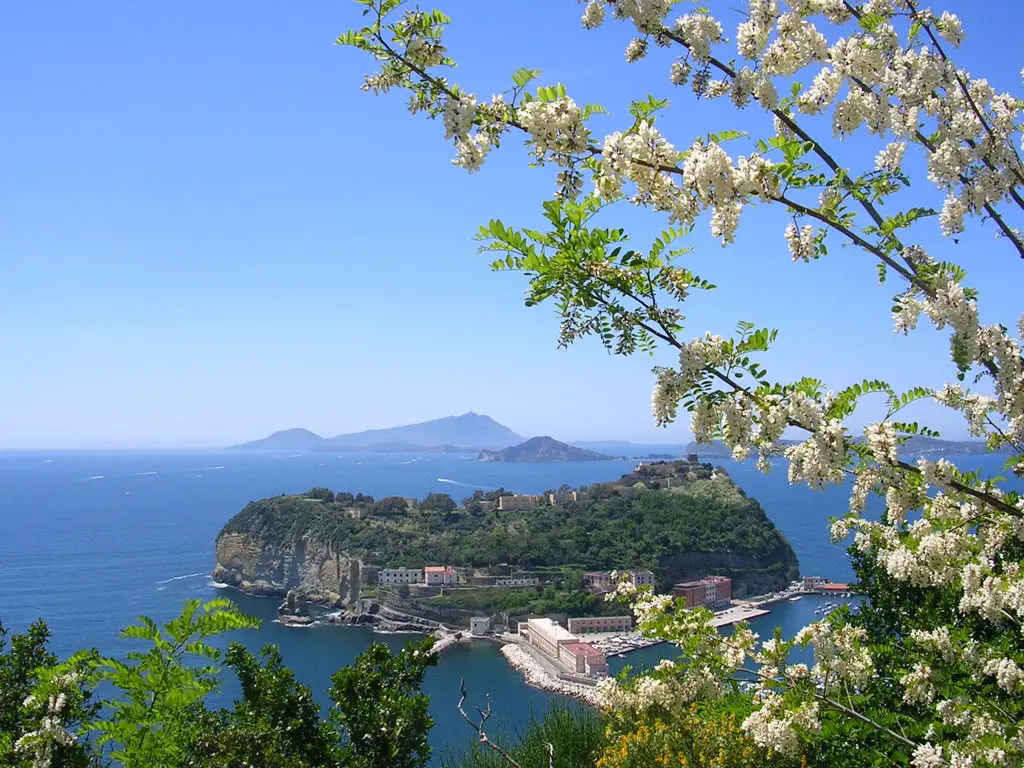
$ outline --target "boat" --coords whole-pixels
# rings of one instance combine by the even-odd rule
[[[788,599],[790,600],[788,601],[793,602],[798,601],[802,599],[802,596],[795,596]]]

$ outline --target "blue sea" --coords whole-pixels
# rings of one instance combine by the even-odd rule
[[[477,490],[500,487],[531,494],[566,483],[575,486],[616,479],[636,465],[634,461],[533,464],[480,463],[465,455],[352,453],[338,454],[252,453],[229,451],[149,452],[0,452],[0,622],[18,632],[36,618],[45,618],[53,633],[53,649],[62,656],[89,646],[111,654],[123,653],[127,646],[117,638],[119,629],[144,614],[163,622],[175,616],[186,599],[230,596],[246,611],[265,620],[261,629],[234,637],[254,649],[273,642],[300,679],[324,702],[330,674],[376,640],[398,649],[409,636],[375,634],[363,628],[328,626],[289,629],[273,623],[277,602],[216,588],[208,577],[214,563],[213,542],[222,525],[250,500],[322,486],[374,495],[424,496],[430,492],[446,492],[458,500]],[[497,728],[510,731],[546,706],[552,695],[527,687],[491,644],[477,643],[448,650],[428,673],[425,686],[433,701],[435,762],[447,746],[467,742],[471,733],[456,712],[460,679],[465,679],[472,702],[494,701]],[[764,476],[748,464],[719,460],[743,490],[758,501],[795,548],[803,574],[845,581],[853,578],[844,550],[828,538],[828,517],[845,512],[847,495],[842,487],[819,492],[789,485],[782,467]],[[770,615],[755,621],[755,629],[765,635],[777,623],[790,633],[813,619],[818,600],[776,603]],[[613,671],[625,664],[644,667],[667,652],[657,647],[611,660]],[[956,463],[998,475],[1002,456],[969,456]],[[223,698],[233,694],[229,683]]]

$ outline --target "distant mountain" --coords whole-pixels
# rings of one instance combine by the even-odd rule
[[[388,452],[427,451],[446,453],[475,452],[484,449],[497,449],[522,442],[524,438],[487,416],[470,412],[457,416],[452,416],[415,424],[342,435],[325,439],[307,430],[298,428],[277,432],[265,438],[231,447],[241,449],[316,451],[384,451]]]
[[[457,416],[451,416],[415,424],[342,435],[328,439],[315,450],[341,451],[348,450],[376,450],[379,445],[397,445],[406,446],[403,450],[421,450],[432,449],[442,446],[456,446],[468,450],[495,449],[521,442],[523,437],[485,415],[470,412]]]
[[[232,449],[270,450],[284,450],[307,451],[314,450],[325,442],[324,438],[308,430],[301,428],[293,428],[274,433],[262,439],[228,447]]]
[[[483,450],[477,458],[481,461],[528,462],[558,462],[608,460],[612,457],[557,441],[550,437],[544,436],[532,438],[520,444],[497,451]]]

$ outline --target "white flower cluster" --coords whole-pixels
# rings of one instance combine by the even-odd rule
[[[905,703],[913,705],[924,704],[929,704],[934,700],[936,692],[934,681],[934,674],[931,668],[921,663],[916,663],[912,671],[903,676],[900,681],[904,688],[903,699]]]
[[[571,98],[562,98],[551,101],[534,100],[520,106],[516,114],[517,120],[530,135],[535,147],[537,156],[542,160],[549,152],[561,155],[581,152],[587,148],[591,134],[582,121],[582,111]]]
[[[37,710],[41,716],[37,728],[22,735],[14,744],[16,752],[29,756],[33,761],[32,765],[49,768],[52,764],[56,746],[66,746],[74,743],[75,735],[67,729],[65,722],[68,716],[69,694],[77,690],[80,676],[73,672],[57,676],[52,681],[54,692],[45,696],[29,695],[21,705],[28,710]]]
[[[672,28],[689,50],[695,60],[702,63],[710,60],[713,45],[723,39],[723,30],[721,24],[708,13],[692,12],[677,19],[674,23]]]
[[[753,741],[758,745],[781,754],[793,756],[798,754],[801,735],[820,731],[819,707],[816,702],[805,704],[795,711],[787,708],[781,696],[770,692],[762,698],[760,708],[747,717],[742,724],[742,728]]]
[[[800,260],[807,262],[816,257],[815,236],[814,228],[810,225],[805,225],[799,228],[791,221],[784,232],[793,262]]]
[[[853,686],[864,685],[874,672],[874,664],[866,643],[866,632],[861,628],[843,624],[821,621],[810,624],[799,631],[794,637],[794,642],[801,645],[812,644],[815,652],[815,664],[811,670],[811,677],[832,681],[830,685],[845,682]]]

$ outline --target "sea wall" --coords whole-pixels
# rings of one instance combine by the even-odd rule
[[[361,584],[361,562],[342,553],[336,552],[330,544],[304,537],[292,547],[279,547],[261,544],[246,533],[223,533],[216,541],[216,566],[213,573],[213,580],[234,586],[251,594],[284,597],[291,589],[302,597],[318,604],[339,607],[358,601]]]

